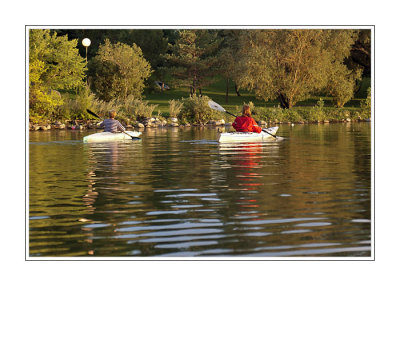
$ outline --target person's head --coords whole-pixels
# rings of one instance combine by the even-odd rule
[[[114,110],[110,110],[109,113],[109,118],[114,119],[116,115],[116,111]]]
[[[250,106],[248,105],[243,105],[242,111],[242,115],[249,117],[251,117],[251,113]]]

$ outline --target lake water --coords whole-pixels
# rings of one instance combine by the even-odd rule
[[[184,128],[150,129],[144,131],[140,142],[132,141],[95,144],[82,144],[82,137],[95,131],[53,131],[29,133],[29,224],[27,237],[30,257],[91,257],[226,258],[298,258],[371,257],[371,123],[342,123],[337,124],[281,126],[277,134],[288,139],[263,143],[247,143],[224,145],[216,142],[217,132],[215,128]]]

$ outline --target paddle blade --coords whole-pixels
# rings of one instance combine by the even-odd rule
[[[215,110],[225,112],[227,111],[221,106],[215,102],[211,100],[209,100],[208,103],[209,107]]]
[[[101,119],[97,114],[88,109],[86,109],[87,112],[92,115],[100,119]]]

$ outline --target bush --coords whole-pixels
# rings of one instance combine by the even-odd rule
[[[273,106],[275,107],[267,108],[260,113],[259,112],[260,118],[260,119],[271,122],[278,122],[282,120],[283,116],[283,110],[279,106],[277,107]]]
[[[106,101],[102,101],[98,100],[95,105],[94,108],[96,108],[97,112],[97,114],[100,114],[100,116],[107,117],[109,111],[111,110],[115,110],[117,113],[118,114],[120,112],[121,104],[115,99],[112,100],[108,102]]]
[[[29,110],[29,117],[31,122],[37,123],[44,120],[52,120],[57,114],[59,107],[63,104],[63,100],[59,92],[51,90],[49,91],[45,91],[40,87],[30,87]]]
[[[366,99],[361,101],[360,105],[361,109],[361,115],[360,113],[361,119],[367,119],[371,117],[371,88],[369,87],[367,91],[367,97]]]
[[[214,111],[208,106],[208,102],[210,98],[206,96],[200,96],[194,95],[191,97],[182,99],[182,108],[178,115],[178,119],[183,123],[204,124],[210,120],[213,116]]]
[[[297,110],[293,109],[290,109],[283,111],[286,112],[284,116],[285,117],[284,121],[293,122],[297,122],[302,121],[302,117],[301,116],[298,112]]]
[[[327,118],[326,115],[324,108],[324,103],[323,99],[319,98],[321,99],[316,103],[318,104],[309,110],[311,111],[306,112],[305,120],[313,122],[318,121],[318,122],[321,121],[325,120]]]
[[[182,109],[183,103],[177,100],[171,100],[167,103],[169,103],[169,113],[170,117],[177,117]]]
[[[87,109],[91,109],[94,113],[99,113],[99,105],[100,103],[93,93],[90,91],[89,87],[85,86],[79,90],[75,98],[71,98],[71,95],[67,93],[63,96],[64,100],[57,112],[56,119],[60,120],[95,119],[94,117],[87,112]]]
[[[119,110],[127,119],[140,121],[146,118],[152,117],[153,113],[158,106],[159,105],[149,105],[147,101],[138,99],[131,95],[124,100],[122,100],[118,103],[119,105]]]

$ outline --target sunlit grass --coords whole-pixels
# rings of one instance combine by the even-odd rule
[[[207,96],[224,107],[227,111],[239,114],[241,106],[245,103],[253,102],[254,105],[259,108],[275,107],[279,106],[279,100],[265,102],[265,101],[256,97],[253,93],[245,89],[239,89],[240,96],[237,96],[233,82],[229,81],[228,96],[228,101],[226,101],[226,84],[224,79],[219,78],[212,84],[202,89],[202,94]],[[172,88],[173,89],[164,91],[154,91],[145,95],[145,100],[149,101],[149,104],[157,104],[158,106],[153,114],[157,114],[158,111],[167,116],[169,115],[169,106],[168,101],[173,100],[180,100],[189,96],[189,89],[184,87]],[[353,99],[344,106],[350,110],[358,109],[360,105],[360,101],[366,97],[368,87],[370,87],[371,78],[364,78],[361,83],[360,88]],[[298,102],[294,108],[298,108],[305,109],[314,107],[321,97],[324,100],[326,108],[334,108],[335,105],[331,97],[324,95],[319,96],[314,96],[304,101]],[[227,118],[232,118],[231,116],[227,115]]]

